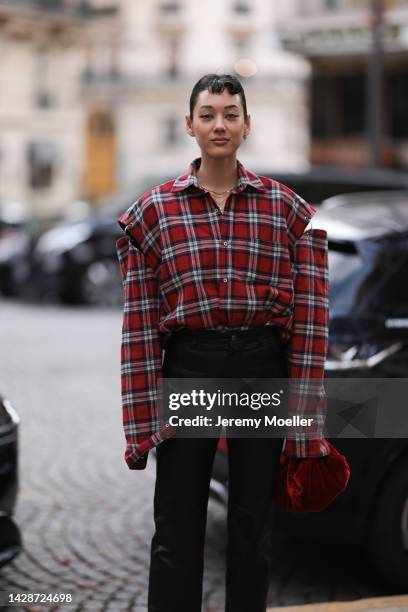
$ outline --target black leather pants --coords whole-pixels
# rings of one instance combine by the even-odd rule
[[[156,530],[152,539],[148,599],[148,612],[200,612],[202,604],[203,561],[209,487],[218,438],[184,438],[176,437],[163,441],[157,448],[157,472],[154,499],[154,518]],[[282,438],[232,438],[227,438],[229,475],[226,566],[226,612],[265,612],[270,574],[271,497],[283,442]],[[282,346],[274,329],[266,328],[258,336],[245,335],[245,331],[235,337],[220,332],[209,338],[204,335],[197,338],[178,332],[172,335],[166,348],[164,364],[164,376],[178,378],[197,377],[259,377],[270,378],[287,376],[286,363]]]

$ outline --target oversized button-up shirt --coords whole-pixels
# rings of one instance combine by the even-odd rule
[[[288,352],[289,374],[301,378],[304,373],[318,379],[322,377],[327,341],[327,304],[316,310],[314,296],[300,295],[298,307],[300,318],[304,320],[305,300],[312,304],[313,323],[300,320],[297,333],[293,333],[297,297],[295,281],[298,263],[311,270],[301,238],[316,209],[288,187],[272,179],[252,173],[237,159],[238,182],[228,197],[222,212],[206,190],[199,186],[196,173],[202,158],[195,158],[185,174],[145,191],[117,220],[124,233],[116,242],[124,290],[124,305],[121,350],[121,386],[123,423],[126,440],[125,461],[130,469],[145,469],[149,450],[173,434],[171,428],[164,426],[157,415],[158,383],[162,377],[163,349],[165,339],[170,333],[183,328],[234,329],[244,330],[257,326],[277,325]],[[319,428],[313,436],[305,437],[303,433],[286,438],[285,452],[293,457],[321,456],[328,453],[327,444]]]

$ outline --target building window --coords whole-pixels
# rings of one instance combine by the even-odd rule
[[[251,9],[250,6],[249,2],[242,0],[238,0],[234,2],[233,7],[234,12],[240,14],[245,14],[249,13]]]
[[[29,186],[34,189],[45,188],[51,187],[55,172],[55,164],[57,156],[57,149],[53,143],[43,142],[32,142],[28,144],[27,155],[29,175]]]
[[[362,135],[365,130],[365,79],[363,74],[332,77],[316,77],[312,84],[312,133],[314,137],[328,137]]]
[[[350,7],[354,9],[369,9],[371,0],[347,0],[346,2],[342,2],[348,7]],[[389,0],[385,0],[385,2],[386,6],[383,8],[388,8],[387,4],[390,4]],[[338,0],[339,5],[341,0]]]
[[[340,1],[338,0],[325,0],[325,5],[328,10],[335,10],[339,8],[340,8]]]
[[[56,10],[63,8],[64,2],[64,0],[37,0],[37,4],[41,6],[41,8],[47,9]]]
[[[343,131],[345,135],[361,135],[365,130],[365,78],[363,74],[343,76],[342,83],[342,93],[343,103],[342,107],[343,113]]]
[[[179,11],[181,7],[179,2],[175,1],[169,1],[165,2],[160,3],[160,10],[164,13],[168,13],[170,13],[168,14],[180,12]]]
[[[408,94],[408,73],[395,73],[387,77],[387,86],[385,89],[389,102],[390,111],[391,133],[394,139],[404,139],[408,138],[408,119],[406,111],[406,102]]]
[[[47,109],[52,107],[53,105],[53,101],[51,96],[48,92],[44,91],[37,91],[35,98],[35,106],[38,108],[43,109]]]
[[[313,137],[318,138],[331,137],[337,135],[340,125],[340,120],[339,97],[337,89],[337,83],[335,79],[323,76],[321,77],[315,77],[312,82],[312,101],[311,105],[312,133]]]
[[[34,59],[35,64],[34,67],[34,104],[36,108],[46,109],[52,107],[54,102],[50,87],[49,68],[49,56],[47,48],[43,47],[37,50]]]
[[[178,117],[170,116],[165,120],[164,133],[165,145],[171,147],[175,145],[179,142],[179,122]]]
[[[248,47],[248,39],[245,35],[245,37],[237,36],[234,40],[235,47],[237,55],[240,57],[244,56]]]
[[[173,80],[178,78],[179,73],[179,60],[178,56],[179,46],[179,42],[176,38],[169,41],[168,50],[168,55],[167,74],[169,78]]]

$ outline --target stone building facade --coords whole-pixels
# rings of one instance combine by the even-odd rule
[[[243,80],[253,125],[250,136],[239,151],[239,158],[254,171],[263,173],[284,169],[301,171],[308,166],[310,149],[309,126],[309,62],[296,54],[282,49],[277,34],[277,4],[264,0],[134,0],[0,0],[0,202],[20,201],[29,213],[45,217],[57,215],[78,198],[96,202],[100,197],[118,190],[141,189],[184,171],[189,161],[200,153],[195,141],[186,134],[184,125],[191,89],[198,78],[208,72],[234,72]]]
[[[372,0],[287,0],[278,4],[277,27],[283,47],[301,55],[311,64],[311,161],[320,164],[338,164],[359,167],[367,166],[369,161],[368,150],[368,122],[369,106],[373,103],[368,83],[369,63],[372,50],[372,29],[376,23]],[[379,64],[382,68],[382,90],[380,95],[382,111],[380,160],[382,165],[402,169],[408,168],[408,116],[406,112],[406,101],[408,97],[408,0],[382,0],[382,16],[378,24],[382,42],[382,55]]]

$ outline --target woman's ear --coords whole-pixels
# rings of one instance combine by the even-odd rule
[[[192,123],[190,117],[187,115],[185,115],[186,130],[187,132],[190,136],[194,136],[194,132],[192,127]]]
[[[251,126],[251,116],[249,115],[248,114],[246,120],[245,118],[244,134],[244,138],[245,138],[250,134]]]

